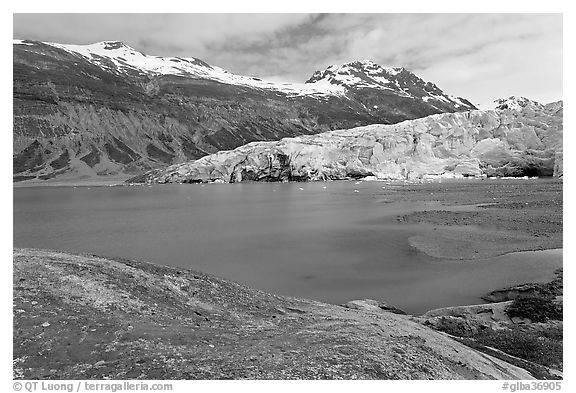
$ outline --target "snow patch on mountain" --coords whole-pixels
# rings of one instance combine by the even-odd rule
[[[310,79],[305,83],[313,84],[319,81],[324,80],[336,85],[342,85],[347,87],[382,88],[393,90],[398,90],[393,86],[398,83],[393,78],[405,69],[401,67],[383,67],[369,60],[364,60],[344,64],[339,66],[331,65],[323,71],[316,71]]]
[[[508,98],[498,99],[494,101],[495,105],[495,109],[504,110],[509,109],[507,110],[512,110],[519,111],[528,106],[534,107],[540,109],[544,108],[542,104],[524,97],[509,96]]]
[[[26,40],[16,39],[14,39],[13,42],[14,45],[27,45],[29,46],[34,45],[33,43]]]

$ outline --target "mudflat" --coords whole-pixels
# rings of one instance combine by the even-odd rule
[[[125,181],[129,179],[130,175],[122,174],[117,175],[99,176],[68,176],[70,177],[63,176],[46,180],[36,179],[31,179],[14,182],[12,186],[16,188],[31,187],[72,187],[85,186],[89,187],[94,186],[120,186],[125,185]]]
[[[408,185],[398,189],[397,199],[435,202],[441,205],[399,216],[398,220],[407,223],[426,223],[434,225],[434,229],[425,235],[413,237],[410,244],[431,256],[442,258],[467,259],[479,259],[511,252],[562,248],[563,216],[562,180],[552,179],[517,180],[503,179],[478,180],[470,182],[451,182]]]

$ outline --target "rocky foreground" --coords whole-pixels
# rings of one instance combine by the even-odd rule
[[[529,379],[533,376],[525,370],[470,348],[444,334],[411,320],[410,316],[397,314],[398,310],[358,310],[306,300],[273,295],[197,272],[133,261],[28,249],[14,249],[14,377],[29,379],[217,379],[225,378],[296,379]]]
[[[171,166],[164,170],[155,171],[128,181],[163,183],[265,181],[289,181],[338,180],[371,176],[388,179],[415,179],[425,177],[499,176],[562,176],[562,124],[563,102],[544,105],[531,101],[512,97],[509,101],[502,101],[496,110],[439,114],[391,125],[378,124],[350,129],[284,139],[276,142],[253,142],[230,151],[221,151],[194,161]]]
[[[529,370],[538,379],[562,379],[563,356],[563,269],[557,269],[555,279],[547,283],[528,283],[494,291],[482,298],[493,303],[467,306],[446,307],[429,311],[415,320],[456,337],[465,344]]]

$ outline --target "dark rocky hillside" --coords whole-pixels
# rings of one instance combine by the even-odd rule
[[[274,84],[236,75],[193,58],[163,58],[145,55],[118,42],[105,42],[83,46],[53,44],[15,40],[13,47],[13,164],[14,180],[93,177],[97,176],[138,174],[147,170],[195,159],[222,150],[229,150],[253,141],[267,141],[377,123],[389,124],[437,113],[474,109],[468,101],[446,95],[438,88],[403,69],[384,68],[369,62],[350,63],[339,68],[331,67],[322,75],[316,74],[305,84]]]

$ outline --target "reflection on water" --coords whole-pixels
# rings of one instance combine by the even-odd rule
[[[489,260],[470,262],[438,261],[409,247],[408,237],[426,230],[427,226],[398,224],[394,218],[401,212],[424,206],[420,204],[397,204],[383,203],[394,190],[377,182],[333,182],[329,183],[271,183],[211,185],[169,185],[149,187],[78,187],[14,188],[14,247],[47,248],[137,259],[168,265],[189,267],[276,293],[337,303],[363,298],[381,299],[409,312],[418,313],[437,307],[481,302],[479,296],[491,290],[527,281],[552,279],[551,271],[562,264],[561,251],[509,255]]]

